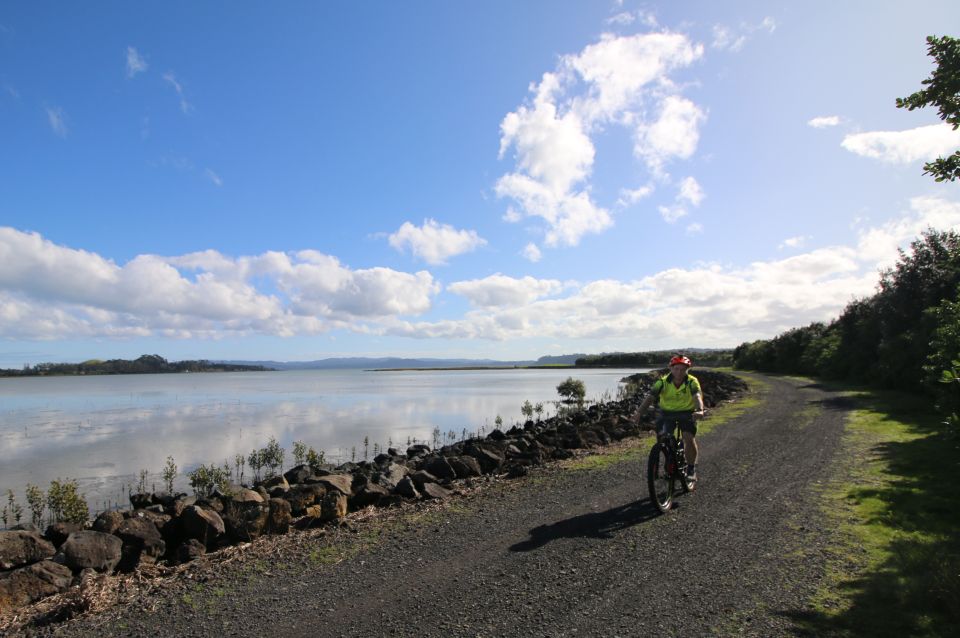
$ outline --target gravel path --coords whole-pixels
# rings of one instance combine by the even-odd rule
[[[816,540],[825,536],[816,500],[817,482],[824,480],[842,433],[845,403],[827,392],[789,379],[756,376],[764,384],[763,403],[701,437],[700,485],[695,493],[681,497],[670,515],[658,515],[646,496],[645,453],[638,450],[627,459],[587,469],[547,468],[518,481],[492,483],[475,495],[456,499],[446,506],[393,517],[380,523],[363,522],[332,534],[346,558],[319,541],[292,545],[269,558],[247,558],[220,569],[215,580],[171,588],[150,599],[151,614],[134,605],[42,629],[55,635],[204,636],[489,636],[800,635],[793,625],[821,576],[822,563]]]

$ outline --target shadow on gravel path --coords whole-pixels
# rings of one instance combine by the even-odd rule
[[[603,512],[585,514],[562,520],[551,524],[538,526],[530,530],[530,539],[512,545],[509,549],[513,552],[525,552],[535,550],[554,540],[562,538],[573,538],[577,537],[603,539],[610,539],[614,537],[614,533],[627,528],[651,520],[660,514],[648,497],[629,504],[612,508]]]

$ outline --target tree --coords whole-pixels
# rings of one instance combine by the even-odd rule
[[[896,99],[896,107],[911,110],[932,106],[936,106],[941,119],[952,126],[955,131],[960,125],[960,40],[947,36],[940,37],[928,36],[926,40],[928,55],[934,58],[937,66],[930,77],[920,82],[928,87],[916,92],[907,97]],[[929,174],[938,182],[955,180],[960,177],[960,149],[948,157],[937,159],[924,165],[924,174]]]
[[[575,403],[579,406],[582,406],[585,398],[586,390],[583,380],[577,380],[569,377],[557,386],[557,393],[561,396],[563,401],[567,403]]]

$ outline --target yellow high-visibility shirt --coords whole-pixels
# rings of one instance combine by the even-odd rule
[[[702,393],[698,379],[689,373],[678,389],[674,384],[671,375],[663,376],[655,382],[651,391],[659,400],[659,405],[662,410],[669,412],[693,411],[697,408],[693,395]]]

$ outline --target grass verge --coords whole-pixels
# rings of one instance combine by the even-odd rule
[[[946,430],[923,398],[889,393],[859,391],[848,393],[857,403],[848,422],[841,459],[843,475],[834,477],[822,495],[826,516],[836,531],[828,544],[825,579],[812,602],[811,610],[800,618],[801,626],[814,635],[869,636],[955,636],[960,612],[960,495],[955,486],[960,467],[960,435]]]

